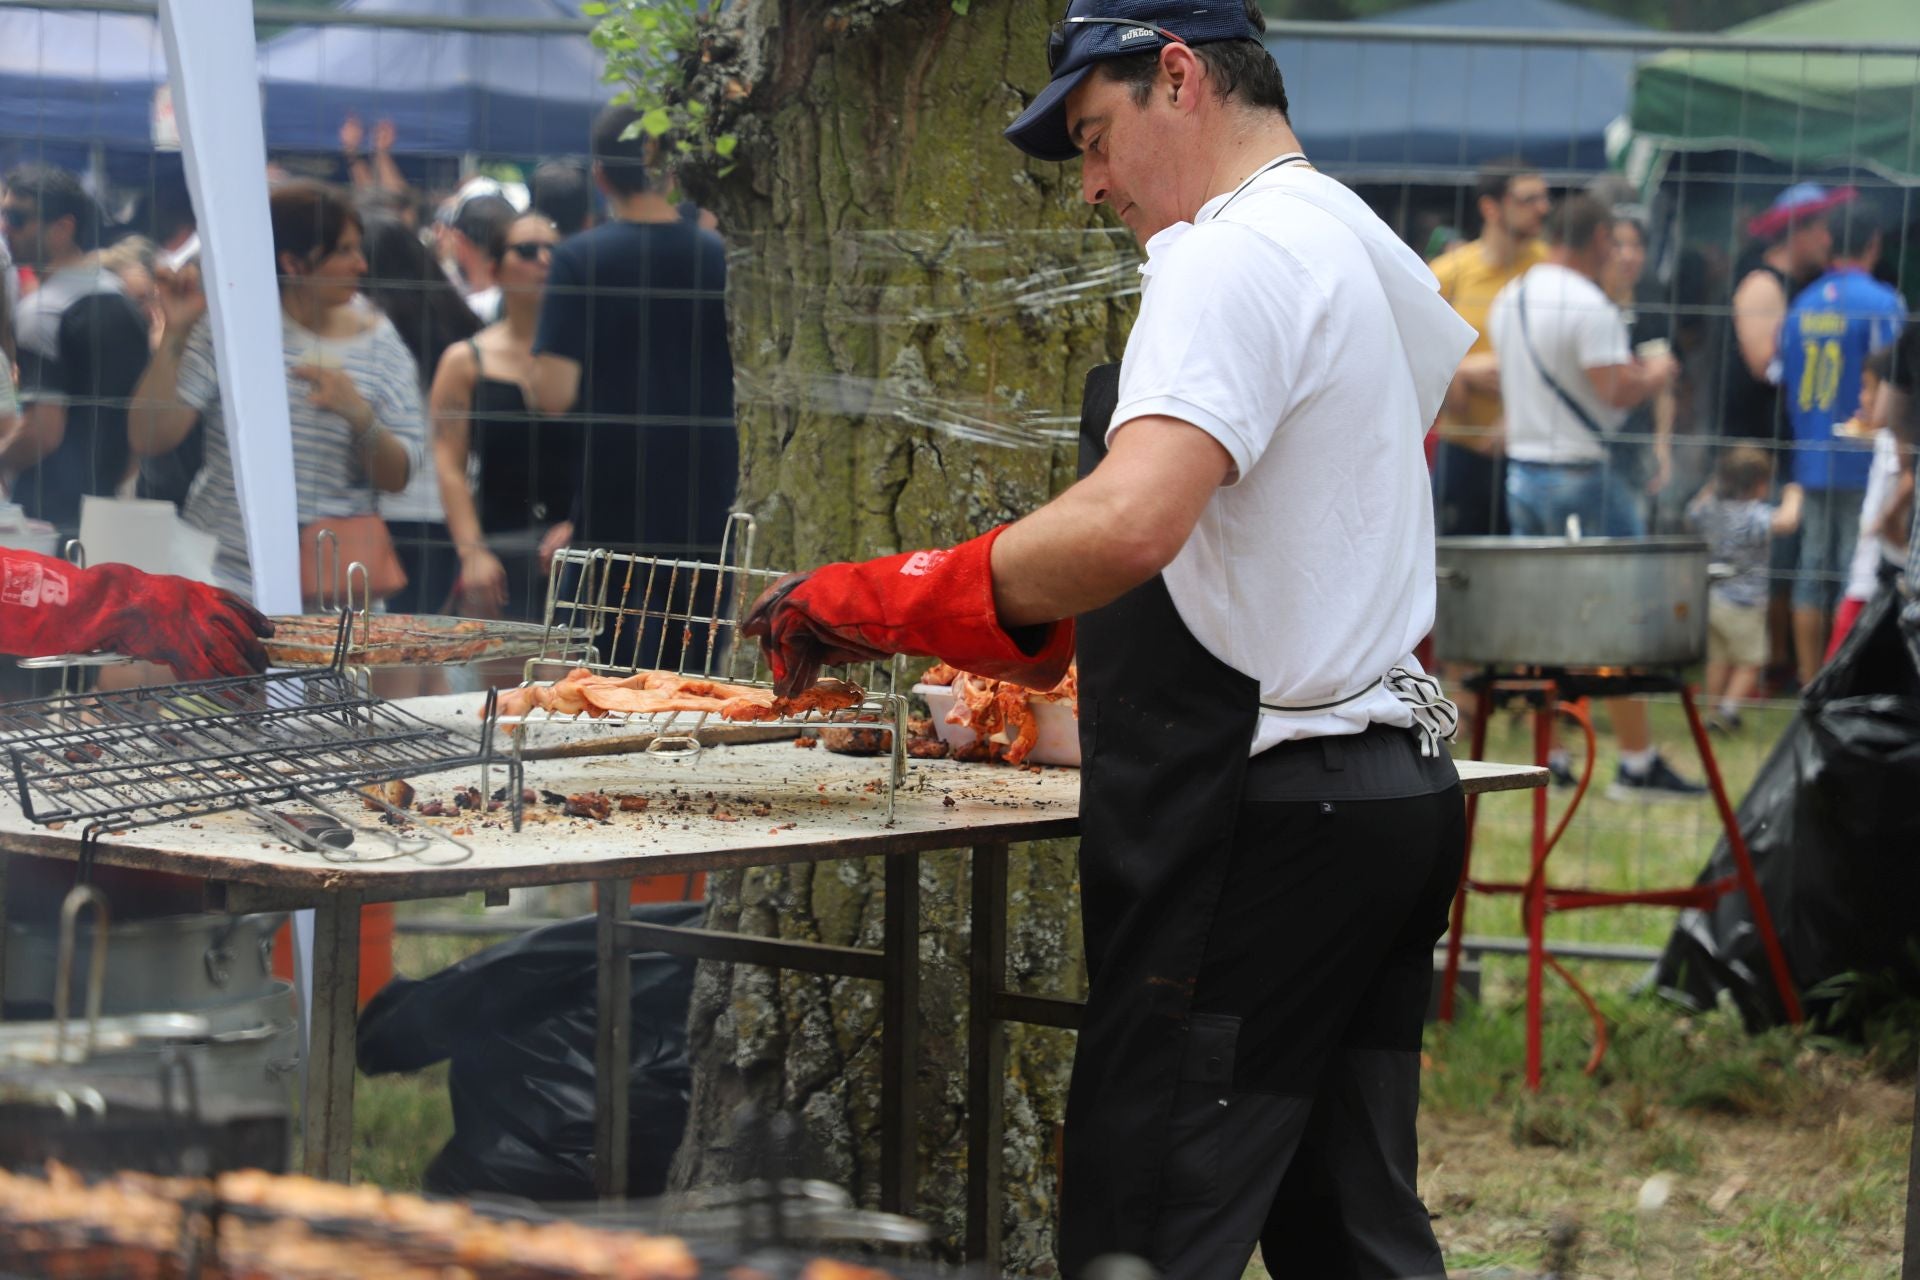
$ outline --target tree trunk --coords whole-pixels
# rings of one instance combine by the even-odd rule
[[[1078,168],[1026,161],[999,133],[1042,83],[1051,0],[975,0],[964,15],[942,0],[741,0],[723,16],[689,91],[710,106],[713,132],[739,136],[730,174],[685,174],[690,191],[716,212],[734,254],[729,292],[742,448],[740,505],[760,519],[756,562],[779,569],[953,543],[1028,512],[1073,479],[1080,383],[1089,365],[1118,357],[1134,309],[1139,255],[1130,238],[1078,197]],[[730,1178],[728,1115],[743,1101],[803,1117],[816,1173],[850,1188],[863,1204],[877,1200],[879,991],[872,983],[706,964],[693,998],[694,1108],[674,1179],[682,1188]],[[958,854],[923,860],[920,1211],[955,1247],[963,1216],[966,866]],[[1006,1266],[1032,1275],[1052,1272],[1054,1125],[1062,1114],[1071,1036],[1023,1027],[1012,1032],[1008,1064]],[[713,927],[847,945],[878,946],[883,898],[879,863],[869,860],[732,873],[712,880]],[[1071,842],[1018,848],[1011,863],[1010,970],[1034,991],[1077,994],[1082,970]]]

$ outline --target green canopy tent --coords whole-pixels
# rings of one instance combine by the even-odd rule
[[[1837,42],[1905,48],[1905,52],[1840,53],[1784,50],[1674,50],[1646,62],[1637,73],[1631,107],[1634,150],[1643,163],[1663,153],[1735,150],[1764,155],[1791,173],[1861,166],[1896,184],[1920,184],[1920,52],[1920,3],[1915,0],[1813,0],[1726,30],[1726,37],[1830,46]]]

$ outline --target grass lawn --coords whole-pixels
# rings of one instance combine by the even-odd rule
[[[1504,1266],[1531,1275],[1553,1264],[1566,1277],[1890,1277],[1898,1273],[1913,1083],[1882,1077],[1862,1055],[1792,1030],[1749,1037],[1730,1014],[1688,1019],[1650,998],[1604,997],[1613,1046],[1596,1077],[1583,1076],[1588,1030],[1585,1013],[1568,997],[1548,1007],[1545,1088],[1535,1097],[1521,1087],[1522,1021],[1516,1009],[1472,1010],[1457,1026],[1430,1029],[1422,1115],[1422,1188],[1451,1267],[1463,1271]],[[1556,1231],[1578,1237],[1563,1255],[1549,1243]]]
[[[1469,1007],[1457,1026],[1429,1029],[1422,1123],[1422,1188],[1453,1271],[1468,1274],[1537,1274],[1552,1264],[1568,1277],[1891,1277],[1899,1270],[1913,1091],[1911,1076],[1889,1079],[1857,1052],[1790,1030],[1750,1038],[1726,1015],[1692,1018],[1630,992],[1638,967],[1589,963],[1569,966],[1600,998],[1612,1025],[1613,1049],[1596,1077],[1582,1075],[1591,1032],[1585,1012],[1549,974],[1545,1089],[1535,1098],[1521,1087],[1523,1028],[1518,1008],[1524,960],[1491,956],[1485,959],[1485,1006]],[[1596,784],[1550,863],[1554,882],[1604,887],[1687,885],[1703,866],[1720,831],[1710,800],[1643,807],[1612,802],[1603,795],[1616,763],[1602,708]],[[356,1109],[355,1176],[393,1188],[411,1188],[452,1129],[443,1068],[404,1078],[362,1079]],[[1528,862],[1529,801],[1504,794],[1483,801],[1473,871],[1481,879],[1521,880]],[[1670,910],[1631,908],[1563,914],[1548,921],[1550,940],[1659,946],[1672,926]],[[1789,718],[1788,707],[1750,711],[1743,735],[1714,741],[1735,804]],[[395,961],[402,972],[422,975],[485,945],[484,939],[398,938]],[[1684,775],[1701,775],[1677,700],[1654,702],[1655,736]],[[1519,899],[1488,896],[1469,901],[1467,933],[1519,936]],[[1530,757],[1530,725],[1501,714],[1490,727],[1488,757],[1519,762]],[[478,912],[477,899],[403,906],[402,912]]]

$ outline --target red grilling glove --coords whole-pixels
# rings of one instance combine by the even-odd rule
[[[781,696],[792,696],[812,686],[822,665],[878,660],[898,653],[935,657],[963,670],[1040,689],[1051,688],[1063,678],[1073,655],[1073,620],[1019,629],[1019,639],[1001,626],[994,603],[990,563],[991,547],[1006,525],[953,548],[900,554],[859,563],[837,563],[782,578],[760,596],[747,615],[742,632],[760,638]]]
[[[267,657],[260,639],[273,633],[272,624],[246,603],[226,591],[179,577],[148,574],[123,564],[106,564],[83,570],[62,560],[13,549],[0,549],[0,652],[29,658],[64,653],[114,652],[170,666],[177,678],[191,681],[263,671]]]

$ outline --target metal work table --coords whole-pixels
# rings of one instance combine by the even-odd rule
[[[628,966],[611,958],[640,949],[873,980],[882,983],[882,1209],[910,1214],[914,1207],[920,854],[949,849],[971,849],[973,928],[970,956],[968,1254],[991,1262],[999,1255],[1000,1158],[1006,1021],[1076,1026],[1079,1004],[1006,990],[1006,855],[1010,843],[1077,835],[1078,772],[914,760],[896,799],[896,822],[885,823],[884,759],[840,756],[779,742],[710,748],[689,765],[638,754],[538,760],[526,764],[525,786],[565,794],[592,791],[648,798],[645,812],[615,811],[605,824],[536,804],[518,834],[502,812],[427,819],[472,846],[472,857],[450,865],[411,859],[338,861],[287,846],[242,812],[103,836],[93,854],[99,864],[181,874],[203,880],[208,910],[239,912],[312,907],[316,912],[304,1162],[307,1173],[345,1180],[350,1169],[360,913],[364,904],[483,892],[500,901],[511,888],[590,882],[597,884],[600,962],[596,1179],[604,1195],[625,1185],[627,1120],[626,1061],[630,1025]],[[873,950],[636,923],[625,918],[632,877],[871,857],[885,857],[884,947]],[[0,852],[77,859],[81,832],[35,826],[6,798],[0,801]],[[1472,794],[1545,786],[1545,770],[1461,761],[1462,782]],[[414,779],[421,800],[442,799],[479,781],[471,769]],[[505,784],[505,769],[493,770],[490,786]],[[0,856],[0,904],[4,903],[4,856]]]

